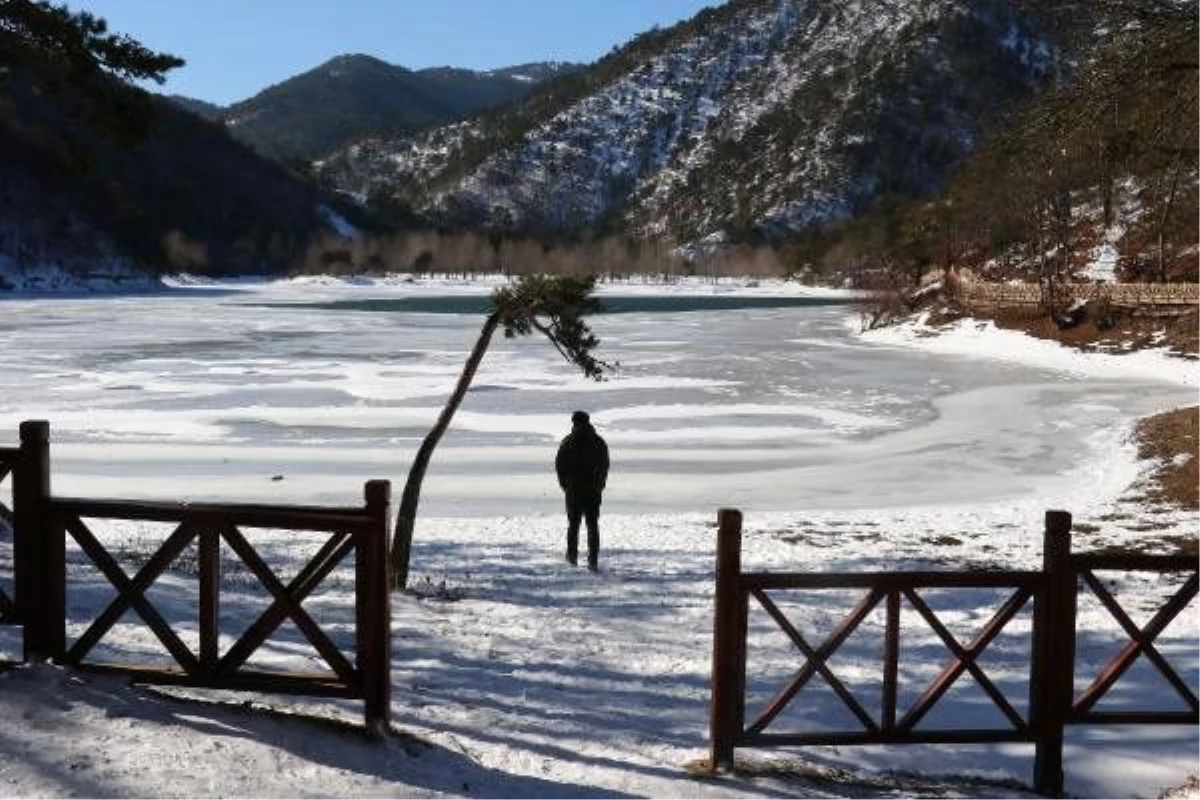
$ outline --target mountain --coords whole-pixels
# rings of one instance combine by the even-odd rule
[[[219,121],[226,111],[222,106],[205,101],[180,95],[170,95],[165,98],[174,104],[210,121]]]
[[[457,120],[527,94],[533,86],[551,76],[575,69],[574,65],[558,63],[530,64],[488,72],[442,67],[414,71],[365,55],[342,55],[226,108],[222,116],[233,135],[265,154],[281,160],[295,159],[309,161],[322,156],[334,148],[366,135],[410,133]]]
[[[220,124],[206,121],[160,97],[143,92],[106,75],[84,76],[52,63],[30,61],[0,74],[0,251],[0,272],[21,277],[49,268],[76,275],[94,274],[98,263],[152,271],[185,270],[205,274],[284,272],[302,258],[312,240],[330,227],[322,218],[323,199],[316,188],[234,140]]]
[[[320,164],[327,179],[358,196],[388,195],[440,225],[540,233],[565,233],[587,228],[692,241],[724,230],[736,238],[789,235],[828,221],[858,214],[888,197],[913,197],[938,189],[986,131],[1010,109],[1068,74],[1071,55],[1068,43],[1022,6],[996,0],[912,0],[872,3],[831,3],[814,0],[734,0],[671,28],[645,33],[590,67],[543,83],[526,97],[470,120],[412,135],[373,138],[338,150]]]
[[[534,84],[543,82],[567,73],[576,71],[584,67],[583,65],[567,62],[550,61],[552,62],[535,62],[512,66],[489,71],[483,74],[495,77],[512,79],[529,84]]]

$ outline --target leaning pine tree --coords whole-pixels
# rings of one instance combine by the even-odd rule
[[[496,330],[502,326],[508,339],[540,332],[568,362],[578,366],[587,378],[602,380],[609,365],[595,358],[593,352],[600,342],[581,317],[599,310],[600,304],[592,295],[595,284],[595,277],[527,275],[507,286],[497,289],[492,296],[492,307],[453,391],[434,426],[423,440],[410,469],[400,501],[392,549],[393,587],[402,589],[407,586],[411,548],[422,483],[434,451],[466,394]]]

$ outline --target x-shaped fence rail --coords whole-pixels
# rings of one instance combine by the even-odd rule
[[[1154,645],[1155,640],[1197,595],[1200,577],[1196,572],[1197,562],[1194,557],[1129,556],[1117,558],[1111,556],[1075,555],[1072,559],[1072,567],[1087,589],[1094,595],[1129,638],[1128,642],[1098,673],[1087,688],[1073,700],[1067,719],[1069,723],[1176,722],[1186,724],[1194,723],[1200,710],[1196,695],[1175,669]],[[1193,572],[1143,627],[1138,626],[1095,573],[1104,569],[1121,571],[1174,572]],[[1171,686],[1188,709],[1179,711],[1096,711],[1097,706],[1135,662],[1142,655]]]
[[[1085,723],[1198,724],[1200,716],[1195,692],[1155,646],[1155,640],[1198,594],[1198,562],[1194,556],[1103,555],[1070,553],[1071,516],[1065,512],[1047,511],[1042,571],[983,572],[771,573],[741,572],[741,514],[727,509],[719,514],[713,661],[710,768],[732,769],[735,747],[832,744],[971,743],[1013,741],[1035,743],[1034,784],[1039,791],[1059,796],[1063,787],[1062,749],[1064,725]],[[746,725],[747,639],[751,597],[798,650],[803,662],[755,718]],[[885,604],[880,712],[874,717],[830,667],[830,659],[881,603]],[[1076,607],[1081,586],[1097,598],[1129,640],[1079,696],[1075,697]],[[949,651],[950,659],[902,713],[897,701],[902,605],[905,601]],[[1023,609],[1033,605],[1028,645],[1028,713],[1024,717],[980,665],[980,657]],[[1181,698],[1184,710],[1096,711],[1097,703],[1107,695],[1140,655],[1146,658]],[[1188,577],[1140,628],[1095,573],[1099,571],[1181,573]],[[921,723],[964,673],[969,674],[1006,721],[1006,727],[955,729],[921,727]],[[784,592],[814,593],[833,589],[866,591],[859,601],[815,647],[776,599]],[[772,731],[785,710],[818,674],[859,724],[856,729]],[[933,589],[951,592],[957,589],[1011,591],[964,646],[926,599]]]
[[[0,588],[0,622],[15,622],[23,627],[23,658],[37,654],[80,667],[123,671],[142,681],[224,689],[242,689],[362,698],[367,726],[377,730],[387,726],[390,713],[390,581],[388,560],[390,483],[371,480],[364,485],[364,505],[350,508],[184,503],[64,498],[50,494],[50,430],[46,420],[21,422],[19,448],[0,448],[0,482],[12,477],[13,509],[0,506],[0,520],[12,533],[14,597]],[[270,596],[269,606],[221,653],[222,543],[228,547]],[[354,557],[353,662],[303,606],[307,598],[353,553]],[[199,634],[195,652],[151,599],[150,589],[193,542],[197,552],[197,619],[178,622]],[[90,564],[117,593],[73,642],[67,640],[68,538],[75,542]],[[132,609],[174,659],[173,667],[104,662],[89,657]],[[166,523],[172,530],[130,576],[87,522],[99,520]],[[327,535],[315,554],[286,584],[250,542],[247,529],[304,531]],[[249,667],[250,659],[287,620],[294,624],[323,660],[328,672],[271,671]],[[109,655],[122,648],[110,638]]]
[[[53,627],[48,639],[60,644],[56,656],[74,666],[124,671],[155,682],[219,688],[235,688],[361,698],[367,701],[367,720],[386,720],[390,662],[386,544],[389,486],[384,482],[372,482],[366,486],[366,506],[355,509],[180,504],[52,498],[50,502],[50,587]],[[198,652],[191,650],[146,592],[192,543],[197,544],[198,618]],[[220,653],[221,545],[223,541],[271,597],[270,603],[224,652]],[[355,635],[353,664],[304,606],[305,599],[353,552],[355,567]],[[117,593],[72,644],[66,635],[67,558],[66,543],[68,535]],[[136,612],[174,659],[177,670],[91,661],[88,656],[130,609]],[[154,552],[131,577],[84,520],[164,521],[175,526]],[[315,555],[285,584],[248,540],[243,528],[266,528],[329,534]],[[276,672],[247,668],[248,661],[288,619],[299,630],[323,660],[328,672]]]
[[[803,655],[803,665],[737,738],[737,743],[749,746],[960,741],[1032,740],[1028,723],[979,664],[979,657],[1034,595],[1040,577],[1035,573],[996,573],[972,576],[975,580],[969,584],[962,577],[946,573],[914,572],[907,573],[761,574],[742,576],[742,606],[752,596]],[[878,717],[873,716],[829,666],[828,661],[881,603],[885,603],[881,705]],[[902,603],[906,602],[926,623],[951,655],[939,674],[930,681],[901,716],[897,700]],[[811,592],[833,588],[867,590],[864,596],[818,646],[814,648],[769,593],[770,589]],[[1009,723],[1009,728],[992,729],[918,730],[919,724],[962,674],[968,672]],[[768,733],[768,728],[818,674],[862,726],[856,731]],[[982,588],[1014,589],[967,645],[962,645],[920,593],[927,589]]]

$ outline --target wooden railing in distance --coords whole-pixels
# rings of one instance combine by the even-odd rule
[[[39,632],[51,656],[74,666],[122,671],[144,681],[201,687],[363,698],[366,722],[371,729],[386,728],[390,716],[390,615],[387,547],[389,528],[390,483],[372,480],[365,485],[365,505],[358,508],[198,504],[52,497],[49,503],[45,628]],[[191,543],[197,542],[199,595],[197,628],[199,635],[198,652],[192,652],[154,606],[145,592]],[[223,654],[219,649],[221,542],[225,543],[272,596],[270,605]],[[352,551],[355,555],[355,652],[352,664],[304,608],[303,601]],[[116,590],[117,596],[76,640],[68,645],[66,633],[66,544],[69,535]],[[88,655],[130,608],[136,612],[174,658],[178,668],[156,669],[89,662]],[[135,575],[129,577],[84,521],[98,519],[167,522],[177,526]],[[329,537],[313,558],[285,585],[253,547],[243,527],[328,533]],[[290,619],[330,668],[326,673],[282,673],[249,670],[245,663],[281,624]]]

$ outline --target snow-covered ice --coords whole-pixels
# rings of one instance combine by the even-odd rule
[[[1019,745],[855,747],[747,752],[758,771],[707,781],[686,768],[706,755],[715,513],[722,506],[746,511],[745,565],[750,569],[837,571],[969,566],[1035,568],[1040,559],[1042,513],[1052,507],[1075,513],[1079,549],[1144,539],[1147,514],[1166,535],[1197,536],[1195,513],[1151,514],[1122,496],[1141,469],[1127,435],[1138,416],[1196,402],[1197,364],[1147,353],[1087,357],[986,327],[964,325],[932,338],[912,329],[862,335],[847,325],[852,309],[830,305],[690,311],[627,311],[594,318],[604,357],[621,365],[608,383],[587,383],[537,341],[497,341],[430,469],[413,555],[413,595],[396,596],[393,613],[393,716],[401,737],[375,742],[356,732],[357,703],[235,694],[212,706],[206,693],[161,692],[39,664],[0,675],[0,718],[23,723],[0,726],[0,793],[12,796],[1008,796],[1028,794],[1033,748]],[[3,301],[0,364],[8,385],[0,401],[0,431],[30,417],[51,420],[56,494],[348,504],[359,501],[363,479],[391,478],[398,489],[415,446],[436,415],[482,322],[478,315],[357,307],[346,302],[484,293],[480,284],[311,281],[185,289],[156,296]],[[1066,756],[1067,790],[1076,796],[1154,796],[1196,771],[1196,728],[1071,728]],[[598,577],[562,562],[562,515],[549,464],[575,407],[587,408],[614,452]],[[753,621],[752,704],[798,667],[788,640]],[[1195,603],[1156,642],[1195,690],[1199,668]],[[990,676],[1019,700],[1025,614],[984,660]],[[1083,603],[1081,659],[1094,668],[1123,643],[1102,609]],[[792,297],[794,285],[725,286],[604,287],[602,297],[695,293]],[[791,606],[818,641],[854,598],[826,595]],[[870,698],[875,643],[850,642],[833,667]],[[936,598],[955,625],[979,626],[998,600],[976,592]],[[101,535],[114,552],[140,553],[159,535],[147,526],[109,524]],[[1155,671],[1140,662],[1119,698],[1173,698]],[[957,683],[947,714],[988,724],[982,692]],[[192,602],[171,573],[154,587],[168,617],[188,620]],[[826,692],[797,705],[798,722],[836,725],[836,699]],[[310,659],[293,629],[262,656],[289,669]],[[1165,590],[1153,581],[1121,582],[1121,597],[1140,613]],[[258,533],[293,570],[307,552],[304,538]],[[948,654],[903,666],[902,702]],[[111,652],[147,656],[132,624],[104,641]],[[323,619],[339,619],[342,584],[318,601]],[[922,649],[933,643],[928,629],[912,631]]]

